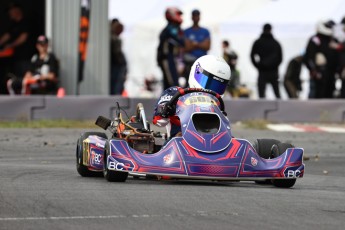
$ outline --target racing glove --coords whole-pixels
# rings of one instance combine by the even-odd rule
[[[157,120],[156,121],[156,125],[160,127],[165,127],[168,123],[169,125],[170,119],[168,118],[162,118]]]

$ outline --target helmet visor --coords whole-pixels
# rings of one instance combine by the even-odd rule
[[[221,95],[223,95],[225,91],[229,81],[218,77],[215,75],[214,75],[199,67],[199,69],[197,66],[194,76],[195,80],[197,81],[199,85],[205,89],[209,89]]]

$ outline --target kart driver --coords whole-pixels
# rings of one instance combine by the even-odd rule
[[[222,57],[215,56],[211,55],[204,55],[196,60],[193,64],[189,76],[188,83],[190,88],[200,88],[212,90],[218,94],[223,95],[230,79],[231,72],[230,67]],[[178,116],[171,116],[168,118],[162,118],[162,112],[165,105],[175,94],[181,88],[177,86],[172,86],[164,91],[157,102],[155,106],[153,120],[153,124],[160,127],[164,127],[171,124],[170,134],[170,138],[176,136],[181,130],[181,125]]]

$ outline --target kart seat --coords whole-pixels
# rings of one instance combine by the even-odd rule
[[[128,125],[134,128],[139,129],[143,129],[145,128],[142,122],[133,122],[131,121],[127,123]],[[148,122],[147,124],[148,130],[150,130],[150,126]]]
[[[137,129],[141,129],[145,127],[144,126],[141,122],[128,122],[128,125],[132,127]]]

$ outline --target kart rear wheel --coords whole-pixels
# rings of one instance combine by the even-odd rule
[[[104,152],[104,156],[103,173],[104,177],[107,181],[112,182],[125,182],[128,176],[128,172],[124,172],[111,170],[108,169],[108,157],[110,154],[109,141],[107,141],[105,145]]]
[[[292,187],[296,183],[296,179],[273,179],[272,182],[273,185],[277,187],[284,188],[288,188]],[[279,143],[275,145],[278,152],[279,156],[283,154],[286,150],[286,149],[290,148],[294,148],[294,146],[292,144],[288,143]]]
[[[81,176],[86,177],[99,177],[103,176],[102,172],[97,172],[89,170],[87,166],[83,165],[83,141],[91,135],[95,135],[107,139],[107,137],[105,133],[97,132],[85,132],[78,138],[76,150],[76,165],[77,171]]]
[[[271,158],[272,154],[272,146],[275,144],[282,143],[278,140],[274,139],[256,139],[254,143],[253,144],[254,149],[255,149],[259,156],[265,159],[267,159]],[[265,185],[269,184],[272,184],[270,179],[267,180],[258,180],[254,182],[257,184]]]

